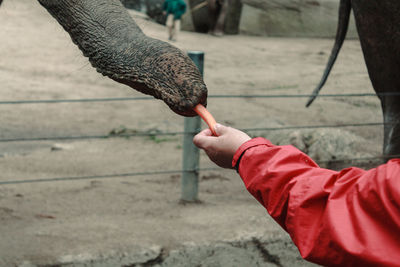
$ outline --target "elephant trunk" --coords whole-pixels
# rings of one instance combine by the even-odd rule
[[[194,116],[193,107],[199,103],[206,104],[207,90],[200,73],[192,61],[178,49],[165,42],[148,37],[144,34],[118,0],[39,0],[40,4],[46,8],[57,20],[70,35],[73,41],[81,50],[98,72],[116,81],[127,85],[141,92],[162,100],[176,113],[187,116]]]

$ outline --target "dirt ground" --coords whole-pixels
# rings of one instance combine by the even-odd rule
[[[180,173],[67,181],[0,185],[0,266],[217,266],[304,266],[309,264],[301,259],[288,237],[247,192],[235,171],[217,169],[200,172],[199,195],[201,203],[180,205]],[[47,99],[69,99],[143,96],[138,92],[103,77],[95,71],[55,20],[36,1],[6,0],[0,8],[0,101]],[[326,39],[300,39],[233,36],[216,37],[182,31],[178,41],[173,44],[184,50],[200,50],[205,52],[205,79],[210,95],[251,94],[309,94],[319,80],[334,40]],[[0,181],[22,180],[48,178],[94,176],[181,169],[182,153],[182,136],[168,136],[97,139],[64,141],[0,142]],[[90,135],[106,135],[114,129],[128,129],[132,131],[183,131],[183,118],[171,112],[165,104],[157,100],[110,102],[41,104],[0,104],[0,139]],[[290,126],[382,122],[380,104],[376,97],[319,98],[310,108],[305,108],[306,98],[209,98],[208,107],[218,121],[241,129]],[[358,40],[346,40],[331,77],[322,93],[373,93],[364,62]],[[383,129],[379,126],[368,127],[349,127],[345,129],[358,137],[364,144],[354,155],[380,155]],[[166,41],[166,28],[146,20],[136,20],[146,34]],[[202,152],[200,168],[216,168]],[[249,133],[268,135],[273,133],[258,131]],[[291,131],[282,131],[279,135],[288,135]]]

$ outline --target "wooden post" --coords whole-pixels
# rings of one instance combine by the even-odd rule
[[[182,187],[181,192],[181,201],[188,202],[194,202],[198,201],[198,178],[199,158],[200,152],[198,148],[193,144],[193,137],[200,131],[201,127],[201,121],[200,117],[196,116],[197,117],[185,117],[184,122],[184,132],[185,132],[183,140],[183,161],[182,178],[181,183]],[[188,55],[194,62],[199,69],[199,70],[203,76],[204,60],[204,52],[196,51],[189,51]]]

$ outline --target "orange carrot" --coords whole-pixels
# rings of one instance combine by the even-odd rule
[[[215,130],[216,121],[215,120],[211,114],[202,104],[197,104],[199,105],[195,106],[194,110],[206,123],[214,136],[218,136]]]

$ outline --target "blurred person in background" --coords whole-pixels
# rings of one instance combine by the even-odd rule
[[[167,17],[166,24],[168,31],[168,39],[173,41],[177,41],[177,37],[180,31],[181,19],[182,15],[186,12],[186,4],[184,0],[165,0],[163,6],[163,11],[164,13]]]

